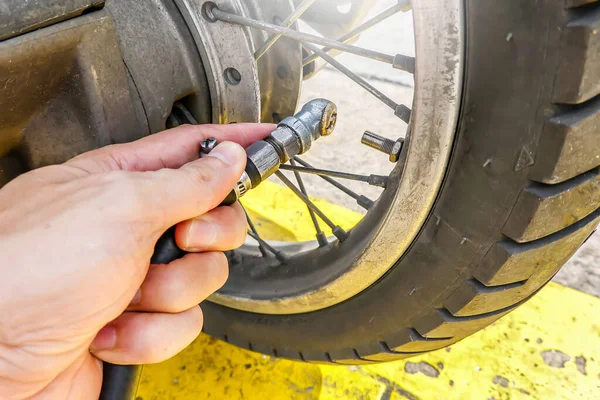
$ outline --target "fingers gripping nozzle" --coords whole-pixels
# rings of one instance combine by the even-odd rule
[[[326,136],[332,133],[335,127],[337,118],[337,109],[334,103],[323,99],[316,99],[306,104],[295,116],[286,118],[279,123],[276,129],[264,140],[256,142],[247,149],[247,167],[234,188],[221,205],[231,205],[251,189],[256,187],[279,169],[280,164],[286,162],[296,155],[305,153],[311,146],[313,142],[322,136]],[[151,262],[155,264],[166,264],[184,256],[185,252],[178,247],[175,240],[175,227],[171,227],[158,241]],[[201,155],[209,154],[217,144],[214,137],[201,142]]]
[[[337,109],[334,103],[324,99],[317,99],[307,103],[296,115],[284,119],[268,137],[251,145],[247,150],[247,167],[234,188],[222,204],[231,205],[251,189],[256,187],[279,169],[280,164],[288,161],[294,156],[307,152],[315,140],[332,133],[335,127],[337,118]],[[151,259],[151,264],[167,264],[186,255],[186,253],[177,246],[175,238],[175,227],[170,227],[157,242],[154,253]],[[128,382],[133,370],[120,366],[116,367],[106,364],[105,376],[119,374]],[[217,144],[216,139],[210,138],[201,143],[201,156],[208,154]],[[103,388],[103,392],[112,390],[112,388]]]
[[[288,161],[295,156],[307,152],[314,141],[333,132],[337,119],[337,107],[333,102],[323,99],[318,99],[307,102],[295,116],[285,118],[278,124],[276,129],[265,139],[254,143],[246,150],[247,156],[247,165],[245,171],[233,190],[223,203],[231,205],[251,189],[256,187],[279,169],[280,164]]]

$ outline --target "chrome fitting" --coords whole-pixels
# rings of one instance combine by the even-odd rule
[[[245,171],[234,189],[224,203],[230,204],[236,201],[249,190],[256,187],[278,170],[281,164],[288,161],[298,154],[302,154],[309,150],[313,141],[318,139],[322,136],[327,136],[333,132],[337,119],[337,108],[334,103],[324,99],[318,99],[308,102],[295,116],[285,118],[269,136],[263,140],[254,143],[246,149],[247,157],[247,163]]]

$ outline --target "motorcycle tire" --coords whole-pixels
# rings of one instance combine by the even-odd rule
[[[433,210],[411,246],[388,272],[372,286],[344,302],[317,311],[286,315],[271,315],[242,311],[206,301],[202,306],[205,314],[205,330],[211,335],[244,348],[284,358],[314,362],[356,364],[395,360],[446,347],[480,330],[523,304],[545,285],[593,232],[600,219],[600,16],[600,2],[591,0],[494,1],[490,0],[466,0],[464,18],[466,38],[463,96],[450,163]]]

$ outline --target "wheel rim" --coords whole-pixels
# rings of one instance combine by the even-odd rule
[[[363,219],[351,231],[348,238],[342,242],[334,241],[326,246],[306,251],[313,243],[285,244],[272,243],[277,250],[288,252],[294,247],[303,251],[283,262],[270,254],[269,258],[261,255],[274,252],[264,247],[269,244],[262,242],[261,251],[255,246],[247,246],[229,256],[232,264],[229,282],[208,300],[222,305],[246,311],[269,314],[292,314],[309,312],[332,306],[354,296],[367,288],[383,276],[398,260],[414,240],[430,213],[443,179],[449,158],[455,132],[461,97],[464,43],[463,5],[460,0],[446,0],[442,2],[430,0],[414,0],[412,4],[416,43],[415,93],[412,116],[406,141],[398,162],[389,177],[389,185]]]

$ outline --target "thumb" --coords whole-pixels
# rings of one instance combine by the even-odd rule
[[[178,169],[166,169],[148,173],[153,175],[154,198],[157,215],[163,215],[168,227],[203,214],[219,205],[231,191],[241,176],[246,166],[246,153],[240,145],[232,142],[222,142],[209,155],[185,165]]]

